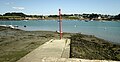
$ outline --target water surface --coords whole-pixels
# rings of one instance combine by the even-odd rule
[[[76,20],[63,20],[63,32],[68,32],[77,33],[79,32],[85,34],[94,35],[98,37],[112,42],[119,43],[120,43],[120,22],[110,21],[101,22],[97,21],[92,21],[88,22]],[[18,28],[23,30],[30,31],[37,31],[35,30],[40,31],[40,30],[53,31],[57,31],[59,30],[58,25],[58,21],[56,20],[40,20],[34,21],[36,20],[32,21],[31,20],[29,21],[0,21],[0,24],[5,25],[3,24],[8,25],[12,25],[10,24],[14,25],[18,25],[19,26]],[[27,27],[24,27],[25,26]]]

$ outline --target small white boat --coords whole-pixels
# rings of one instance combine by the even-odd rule
[[[57,31],[55,32],[60,33],[60,31]],[[62,31],[61,33],[63,33]]]
[[[7,25],[0,25],[1,26],[7,27]]]
[[[92,18],[90,21],[94,21]]]
[[[9,25],[7,26],[14,29],[15,27],[13,25]]]
[[[15,28],[15,26],[11,25],[0,25],[1,26],[13,28]]]

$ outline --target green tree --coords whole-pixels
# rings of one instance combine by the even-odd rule
[[[47,17],[60,17],[57,15],[50,15]]]
[[[90,20],[91,19],[94,18],[98,18],[99,16],[100,15],[96,14],[93,13],[89,15]]]
[[[23,17],[27,16],[23,13],[6,13],[2,15],[5,16],[19,16]]]
[[[119,19],[120,21],[120,14],[117,15],[112,18],[113,19]]]

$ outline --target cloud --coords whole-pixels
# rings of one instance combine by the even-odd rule
[[[5,3],[5,5],[11,5],[15,3],[13,2],[9,2]]]
[[[21,10],[17,10],[15,11],[6,11],[9,12],[23,12]]]
[[[12,8],[18,10],[22,10],[26,8],[22,7],[12,7]]]

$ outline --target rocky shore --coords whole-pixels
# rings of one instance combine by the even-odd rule
[[[72,35],[70,39],[71,39],[70,50],[71,50],[70,53],[71,51],[70,56],[72,58],[76,58],[87,59],[96,60],[94,59],[103,60],[113,60],[120,61],[120,45],[118,44],[119,45],[111,43],[102,39],[96,38],[95,36],[89,35],[78,34],[80,33],[73,35]]]

